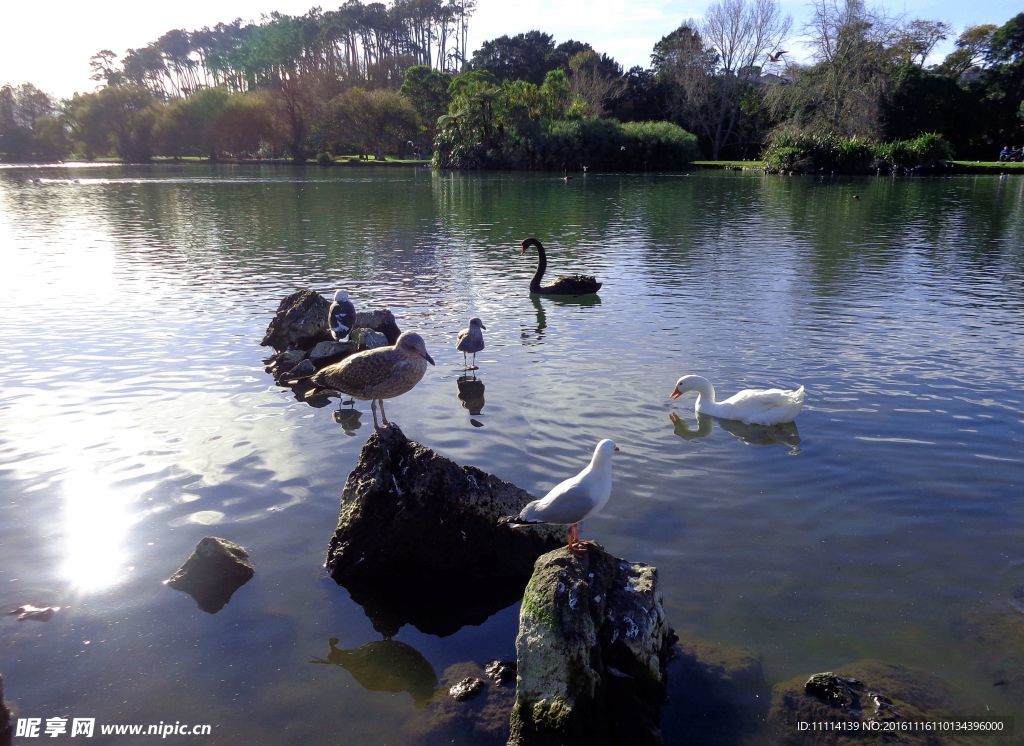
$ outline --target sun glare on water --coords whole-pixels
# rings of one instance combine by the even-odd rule
[[[109,588],[126,579],[129,569],[127,565],[128,554],[125,545],[129,528],[135,521],[130,509],[131,497],[115,489],[100,476],[84,467],[70,469],[64,481],[63,516],[63,530],[66,559],[62,567],[62,574],[76,591],[83,593],[95,592]]]

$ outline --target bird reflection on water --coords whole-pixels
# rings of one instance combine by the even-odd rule
[[[335,422],[341,425],[346,435],[354,436],[357,430],[362,426],[361,419],[362,413],[353,407],[351,408],[340,409],[333,411],[333,418]]]
[[[311,663],[336,665],[347,670],[358,683],[367,690],[395,693],[408,692],[417,707],[424,707],[433,695],[438,686],[438,678],[430,662],[418,651],[406,643],[388,639],[368,643],[353,649],[338,648],[338,637],[329,639],[330,650],[326,659],[312,658]]]
[[[525,324],[520,336],[522,343],[526,345],[542,343],[547,332],[547,313],[540,299],[558,306],[569,306],[588,307],[599,306],[603,303],[598,295],[574,296],[541,295],[531,292],[530,299],[536,313],[536,326],[531,330]]]
[[[709,436],[713,432],[714,423],[747,445],[783,445],[790,448],[789,455],[798,455],[801,438],[795,422],[791,422],[768,426],[749,424],[734,420],[721,419],[704,414],[697,415],[697,427],[693,430],[685,418],[681,417],[675,412],[670,412],[669,418],[673,425],[675,434],[688,441]]]
[[[464,375],[457,378],[458,397],[463,408],[467,409],[472,418],[480,415],[485,404],[485,386],[482,380],[478,379],[475,375],[469,376]],[[471,418],[470,422],[476,427],[482,427],[483,423]]]

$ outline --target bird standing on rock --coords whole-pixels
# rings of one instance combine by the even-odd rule
[[[500,522],[516,527],[533,524],[569,524],[568,549],[575,553],[585,552],[587,543],[579,541],[578,523],[601,510],[610,498],[612,481],[612,455],[619,449],[611,439],[603,439],[597,444],[590,463],[575,476],[560,483],[550,490],[544,498],[530,502],[521,511],[518,516],[503,518]]]
[[[384,426],[389,424],[383,404],[384,398],[394,398],[411,390],[423,377],[427,364],[434,365],[434,360],[427,352],[423,338],[415,332],[403,332],[393,346],[380,347],[353,354],[340,362],[324,367],[309,379],[314,385],[346,394],[361,400],[370,400],[375,428],[381,430],[376,414],[377,404],[379,400]]]
[[[469,320],[469,327],[460,331],[457,338],[456,350],[464,352],[464,368],[467,370],[477,370],[475,363],[475,357],[476,353],[481,351],[485,348],[482,332],[486,327],[478,317],[474,317]],[[473,363],[472,367],[467,367],[466,358],[467,353],[473,353]]]
[[[347,292],[339,289],[335,292],[334,299],[329,309],[328,316],[328,324],[334,341],[340,341],[347,337],[354,324],[356,313],[354,305],[349,299]]]

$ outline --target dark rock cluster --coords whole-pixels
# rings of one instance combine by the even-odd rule
[[[305,399],[310,387],[302,382],[322,367],[341,361],[355,352],[395,343],[401,332],[391,311],[386,309],[357,312],[353,328],[347,340],[335,342],[328,327],[329,301],[317,292],[307,289],[301,289],[282,299],[260,345],[273,347],[276,352],[264,360],[266,372],[270,373],[278,384],[297,387],[297,396]]]

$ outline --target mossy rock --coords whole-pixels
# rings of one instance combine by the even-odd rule
[[[847,744],[870,746],[877,744],[903,744],[921,746],[967,744],[978,743],[978,739],[956,733],[899,729],[898,722],[920,723],[960,719],[969,713],[958,713],[954,698],[946,684],[931,674],[905,667],[868,659],[810,676],[799,676],[776,685],[772,693],[772,704],[768,719],[770,743],[824,746]],[[845,724],[849,730],[811,730],[801,724],[822,723]]]
[[[657,587],[657,571],[653,567],[616,558],[591,543],[583,554],[574,554],[562,547],[539,558],[524,595],[516,644],[518,660],[516,703],[512,711],[509,743],[517,746],[580,743],[596,745],[617,743],[644,744],[662,743],[658,723],[664,693],[665,668],[674,636],[667,623]]]

